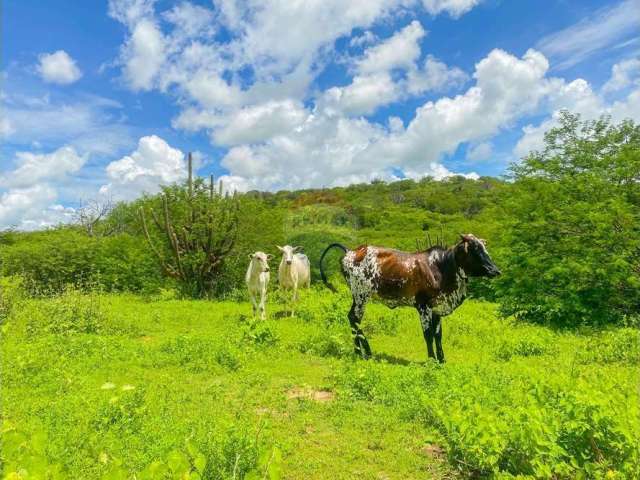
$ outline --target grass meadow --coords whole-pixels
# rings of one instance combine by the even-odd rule
[[[242,292],[226,301],[176,300],[170,291],[154,296],[82,294],[72,289],[59,296],[43,299],[21,298],[16,288],[4,303],[2,327],[2,465],[4,478],[145,478],[394,479],[490,477],[511,478],[637,478],[639,462],[638,332],[630,328],[560,331],[498,318],[495,304],[470,300],[444,321],[445,365],[427,360],[418,318],[412,309],[369,304],[363,325],[375,354],[369,362],[354,358],[346,314],[350,303],[345,289],[336,294],[315,287],[303,293],[296,317],[286,317],[277,293],[270,297],[267,322],[253,321]]]

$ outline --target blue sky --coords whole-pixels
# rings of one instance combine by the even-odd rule
[[[557,112],[565,107],[591,119],[606,113],[616,120],[640,117],[640,8],[635,1],[519,0],[370,0],[354,2],[339,0],[237,0],[177,2],[155,0],[67,1],[5,0],[3,14],[0,179],[0,228],[38,229],[73,219],[77,206],[93,200],[127,200],[184,177],[184,153],[193,150],[200,174],[221,177],[229,189],[286,189],[339,185],[381,179],[490,175],[501,175],[509,164],[540,145],[544,131],[554,125]]]

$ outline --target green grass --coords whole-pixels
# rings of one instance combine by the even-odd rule
[[[2,360],[3,476],[18,478],[72,478],[144,478],[354,478],[379,479],[444,478],[520,474],[538,478],[630,478],[638,472],[638,335],[628,328],[600,332],[563,332],[497,319],[496,305],[470,300],[444,321],[444,348],[449,362],[443,366],[427,360],[417,315],[410,309],[391,310],[370,304],[364,321],[375,356],[367,362],[354,358],[346,315],[349,304],[345,290],[336,296],[324,289],[305,291],[295,319],[280,316],[282,305],[272,298],[268,305],[269,321],[251,322],[249,303],[152,299],[132,296],[87,296],[71,291],[59,298],[22,301],[5,316],[2,326]]]

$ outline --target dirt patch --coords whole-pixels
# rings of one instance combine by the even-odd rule
[[[445,459],[445,453],[444,449],[440,446],[436,444],[427,444],[420,449],[420,452],[429,457],[439,459]]]
[[[325,390],[317,390],[306,387],[295,387],[288,390],[286,394],[287,399],[306,399],[315,401],[320,402],[327,402],[333,400],[335,396],[333,392]]]

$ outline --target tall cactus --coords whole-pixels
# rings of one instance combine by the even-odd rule
[[[232,196],[224,195],[222,181],[216,193],[213,175],[209,178],[209,184],[198,178],[194,180],[192,156],[189,152],[188,159],[188,178],[186,184],[164,187],[160,197],[159,212],[150,207],[149,213],[159,236],[150,234],[146,210],[140,206],[139,213],[142,229],[147,241],[165,273],[179,281],[187,294],[200,297],[211,292],[225,257],[232,251],[236,241],[238,226],[239,198],[235,192]],[[164,238],[164,246],[158,246],[159,238]]]

